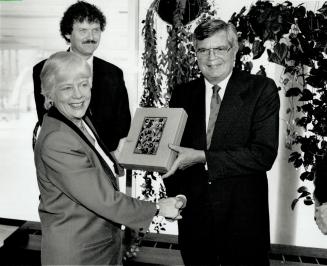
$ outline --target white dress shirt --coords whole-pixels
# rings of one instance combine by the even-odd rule
[[[114,164],[108,156],[107,156],[98,143],[95,136],[94,135],[92,131],[86,123],[82,120],[82,121],[84,127],[90,135],[94,140],[95,144],[94,145],[96,149],[99,153],[101,156],[105,161],[116,178],[116,176],[114,168]]]

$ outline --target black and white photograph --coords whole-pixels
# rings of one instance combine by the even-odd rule
[[[327,265],[327,0],[87,0],[0,0],[0,265],[140,265],[295,266]]]

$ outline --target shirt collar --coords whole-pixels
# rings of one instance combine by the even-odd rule
[[[93,63],[94,55],[92,54],[93,55],[86,60],[90,67],[93,74]],[[71,48],[70,46],[69,51],[74,53],[74,52]]]
[[[226,78],[217,84],[218,85],[221,89],[219,90],[219,94],[221,98],[222,99],[225,93],[226,88],[229,80],[232,74],[232,71]],[[204,77],[205,82],[206,92],[207,95],[209,93],[211,98],[212,90],[211,88],[216,84],[212,84],[205,78]]]
[[[87,62],[90,66],[93,73],[93,62],[94,56],[92,55],[87,61]]]

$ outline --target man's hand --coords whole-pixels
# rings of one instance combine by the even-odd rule
[[[175,207],[182,210],[183,209],[185,208],[187,203],[187,199],[185,195],[180,194],[175,197],[177,199],[177,203],[176,203]]]
[[[205,163],[206,161],[205,154],[203,150],[197,150],[195,149],[182,147],[170,144],[169,147],[172,150],[177,152],[177,157],[172,166],[170,170],[162,176],[162,178],[166,178],[174,174],[175,173],[177,169],[179,169],[183,170],[197,163]]]
[[[163,216],[166,218],[175,220],[183,218],[180,214],[181,210],[185,207],[186,203],[186,197],[182,195],[177,195],[179,196],[160,199],[158,203],[160,208],[159,215]]]
[[[327,203],[323,203],[322,205],[318,206],[315,207],[315,217],[316,223],[318,227],[323,234],[327,234]]]

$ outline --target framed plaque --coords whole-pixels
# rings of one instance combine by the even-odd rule
[[[168,147],[169,144],[179,145],[183,134],[187,119],[187,115],[183,108],[137,108],[132,121],[129,133],[118,155],[118,162],[127,169],[144,170],[163,172],[167,172],[176,158],[177,154]]]

